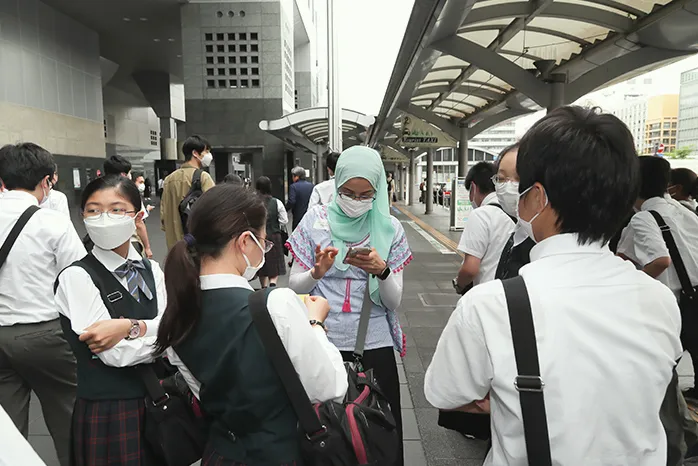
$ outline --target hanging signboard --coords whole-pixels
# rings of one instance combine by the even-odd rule
[[[393,163],[407,163],[409,160],[409,158],[393,148],[385,145],[380,145],[380,151],[381,157],[384,162]]]
[[[79,168],[73,168],[73,181],[74,189],[80,189],[81,187],[81,181],[80,172]]]
[[[401,136],[398,143],[404,147],[434,148],[449,147],[456,147],[458,142],[447,134],[436,127],[424,121],[409,114],[404,114],[402,118],[401,132]]]
[[[466,186],[465,177],[456,177],[452,183],[451,204],[450,208],[451,214],[450,231],[459,231],[463,229],[469,215],[472,210],[472,206],[469,197],[469,193]]]

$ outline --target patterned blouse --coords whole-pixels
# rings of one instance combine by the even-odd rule
[[[344,272],[333,266],[309,293],[326,298],[330,305],[330,312],[326,320],[329,340],[341,351],[354,351],[364,295],[368,280],[368,273],[356,267],[350,267]],[[308,211],[297,228],[290,237],[286,245],[300,266],[307,270],[311,269],[315,263],[315,248],[318,243],[323,249],[333,245],[327,212],[327,206],[317,206]],[[373,303],[365,347],[368,350],[393,346],[403,357],[406,349],[406,341],[399,322],[396,311]],[[390,216],[395,232],[391,248],[386,261],[393,273],[399,272],[413,259],[403,227],[398,219]],[[370,245],[370,235],[357,243],[346,243],[347,247],[362,247]]]

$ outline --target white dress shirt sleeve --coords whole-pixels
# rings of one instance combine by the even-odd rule
[[[101,295],[87,272],[79,266],[73,266],[63,271],[59,278],[59,285],[56,291],[55,300],[59,312],[71,320],[71,329],[78,335],[82,334],[89,326],[99,321],[108,320],[112,318],[103,302]],[[158,319],[157,325],[148,320],[148,331],[145,336],[132,340],[122,340],[113,347],[96,355],[104,364],[114,367],[124,367],[151,362],[153,358],[153,351],[156,337],[147,335],[157,331]],[[158,312],[160,317],[165,306],[159,306]],[[157,294],[159,299],[162,292],[159,288]]]
[[[46,466],[28,442],[17,429],[10,417],[0,406],[0,443],[0,466],[14,466],[18,465],[27,466]]]
[[[59,272],[70,265],[74,262],[81,259],[87,255],[87,252],[84,246],[71,222],[68,219],[65,223],[64,232],[58,238],[54,246],[54,252],[56,260],[57,269]]]
[[[188,368],[179,357],[173,348],[169,347],[165,353],[170,363],[175,366],[179,370],[190,389],[199,401],[200,399],[200,390],[201,384],[193,375]]]
[[[478,208],[473,211],[468,218],[461,236],[458,248],[461,252],[472,256],[478,259],[482,259],[487,251],[487,248],[490,240],[489,225],[488,219],[486,214],[482,208]]]
[[[297,373],[312,403],[321,402],[332,400],[341,401],[345,396],[348,386],[348,380],[342,357],[339,351],[327,338],[325,331],[318,326],[310,326],[308,320],[308,310],[300,299],[292,290],[281,288],[272,291],[269,295],[267,305],[270,315],[282,342]]]
[[[493,377],[493,367],[484,339],[483,329],[473,309],[473,302],[468,293],[458,303],[456,309],[450,318],[439,340],[431,363],[426,373],[424,390],[426,398],[433,406],[442,409],[455,409],[475,401],[484,399],[490,390]]]
[[[288,214],[283,203],[278,199],[276,199],[277,205],[278,217],[278,221],[280,225],[286,225],[288,222]]]
[[[320,193],[319,192],[317,184],[313,189],[309,201],[308,205],[308,209],[316,205],[320,205],[321,203]]]
[[[319,280],[314,279],[311,274],[312,269],[306,270],[303,268],[298,261],[294,261],[291,270],[289,280],[289,288],[295,292],[301,294],[308,294],[315,287]]]
[[[49,196],[49,200],[51,203],[51,208],[54,210],[59,212],[69,218],[70,218],[70,214],[67,196],[63,193],[59,191],[52,190]]]
[[[167,305],[167,297],[164,274],[158,263],[152,260],[150,260],[151,267],[153,272],[153,276],[156,288],[155,295],[157,297],[158,311],[157,315],[154,319],[148,320],[143,320],[146,324],[146,330],[145,337],[156,337],[159,328],[160,322]]]
[[[400,307],[403,291],[403,272],[401,269],[400,271],[391,273],[385,280],[378,280],[381,300],[383,305],[390,310],[396,310]]]
[[[641,265],[643,267],[657,259],[664,257],[671,257],[667,248],[658,225],[649,212],[640,212],[632,217],[630,224],[634,233],[634,247]]]

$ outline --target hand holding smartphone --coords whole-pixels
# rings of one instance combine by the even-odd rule
[[[366,256],[370,254],[372,250],[370,247],[360,247],[356,248],[350,247],[345,257],[344,262],[345,263],[347,263],[347,259],[356,257],[358,255],[366,255]]]

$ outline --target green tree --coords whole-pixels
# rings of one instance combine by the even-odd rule
[[[673,159],[684,159],[688,158],[691,154],[693,150],[693,148],[691,147],[683,147],[675,150],[666,154],[667,157]]]

